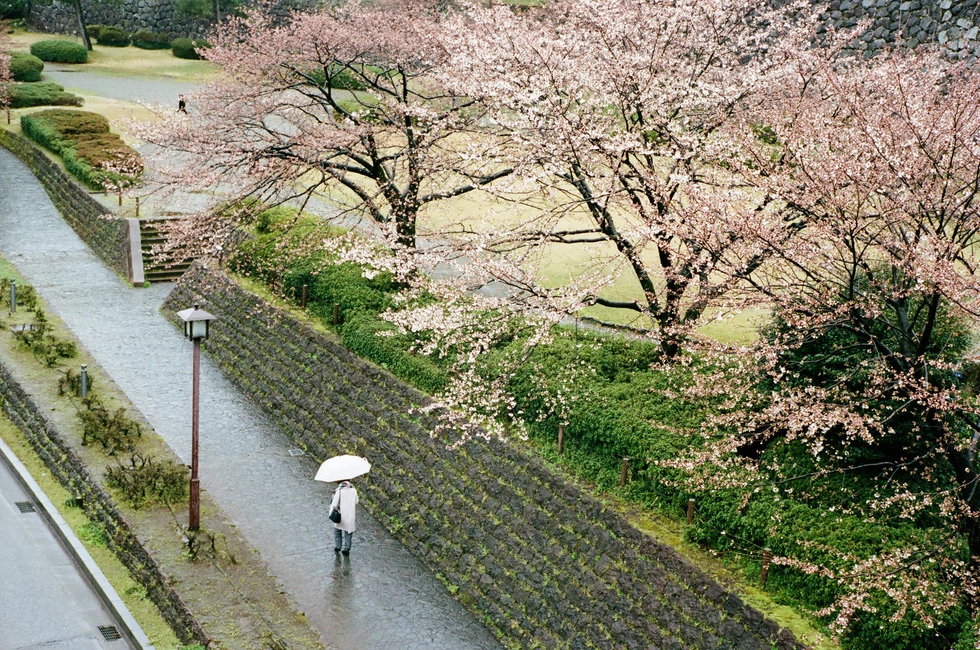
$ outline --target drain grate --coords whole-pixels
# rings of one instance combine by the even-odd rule
[[[288,452],[290,456],[298,457],[299,456],[304,456],[305,454],[304,450],[300,449],[289,449]]]
[[[30,502],[16,502],[15,506],[16,505],[19,509],[21,513],[27,513],[36,512],[34,505]]]
[[[98,626],[98,628],[101,633],[106,641],[120,640],[122,638],[120,634],[115,626]]]

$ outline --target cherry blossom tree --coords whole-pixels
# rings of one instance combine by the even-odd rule
[[[486,136],[472,137],[482,116],[475,99],[448,90],[436,80],[436,73],[445,63],[439,8],[425,0],[388,0],[378,3],[351,3],[313,13],[296,13],[282,25],[260,10],[242,19],[232,19],[218,27],[204,56],[218,67],[222,79],[190,97],[189,116],[169,116],[157,126],[139,131],[143,139],[158,146],[170,164],[156,162],[157,177],[179,188],[220,186],[225,196],[257,198],[269,203],[311,198],[319,192],[342,207],[341,214],[367,214],[393,246],[415,247],[418,231],[417,216],[425,205],[473,191],[509,174],[511,170],[496,163]]]
[[[711,1],[565,0],[522,12],[506,7],[475,8],[452,31],[452,63],[446,83],[463,94],[485,98],[493,107],[493,119],[515,137],[518,170],[546,191],[546,207],[516,225],[491,221],[473,248],[511,260],[503,280],[525,276],[513,285],[523,293],[542,290],[543,282],[512,270],[540,253],[561,255],[576,248],[589,250],[591,279],[573,284],[582,302],[636,312],[643,328],[653,327],[666,357],[674,357],[709,309],[734,296],[746,276],[762,261],[763,250],[746,232],[784,228],[778,217],[764,209],[771,197],[744,191],[725,163],[730,147],[723,127],[752,101],[779,60],[766,54],[770,40],[790,35],[778,15],[760,15],[757,3]],[[627,275],[636,286],[635,299],[612,299],[605,288],[619,275]]]
[[[10,87],[13,81],[13,76],[10,68],[11,56],[5,52],[8,45],[8,40],[5,35],[6,25],[5,21],[0,21],[0,107],[5,111],[8,125],[10,122],[10,108],[11,98]]]
[[[876,599],[885,596],[895,604],[892,621],[906,617],[931,627],[944,612],[964,603],[975,616],[980,604],[980,491],[978,484],[980,432],[974,331],[980,309],[976,251],[980,240],[980,105],[980,78],[969,64],[949,62],[923,49],[881,55],[868,64],[800,49],[786,75],[771,78],[769,103],[754,126],[766,136],[746,139],[740,172],[792,216],[797,228],[793,237],[770,241],[770,256],[752,275],[752,285],[774,305],[774,320],[753,352],[716,375],[706,375],[693,395],[724,394],[726,410],[712,425],[713,444],[674,465],[692,471],[697,485],[740,489],[752,500],[752,488],[767,486],[794,493],[793,500],[809,503],[839,502],[839,514],[895,524],[908,522],[921,532],[912,543],[884,544],[872,557],[841,556],[833,566],[806,559],[807,547],[775,561],[841,583],[844,595],[823,613],[836,615],[834,626],[843,631],[862,611],[874,611]]]

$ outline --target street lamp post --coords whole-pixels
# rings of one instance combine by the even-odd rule
[[[185,336],[193,342],[192,420],[192,453],[190,487],[189,520],[189,530],[198,530],[200,522],[199,510],[200,496],[198,470],[199,393],[200,367],[200,341],[207,339],[209,334],[209,323],[217,318],[202,309],[196,303],[193,308],[180,311],[176,314],[183,320]]]

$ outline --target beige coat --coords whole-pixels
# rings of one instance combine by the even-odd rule
[[[356,528],[356,506],[358,502],[358,495],[356,489],[348,484],[346,487],[342,484],[334,493],[329,510],[339,507],[341,514],[341,522],[334,524],[335,528],[351,533],[355,532]]]

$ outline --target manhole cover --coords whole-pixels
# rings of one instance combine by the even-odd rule
[[[16,502],[16,505],[19,509],[21,513],[30,513],[36,511],[34,505],[30,502]]]
[[[288,452],[290,456],[301,456],[305,455],[305,452],[301,449],[289,449]]]
[[[120,640],[122,638],[116,627],[112,626],[98,626],[99,631],[103,636],[106,641]]]

